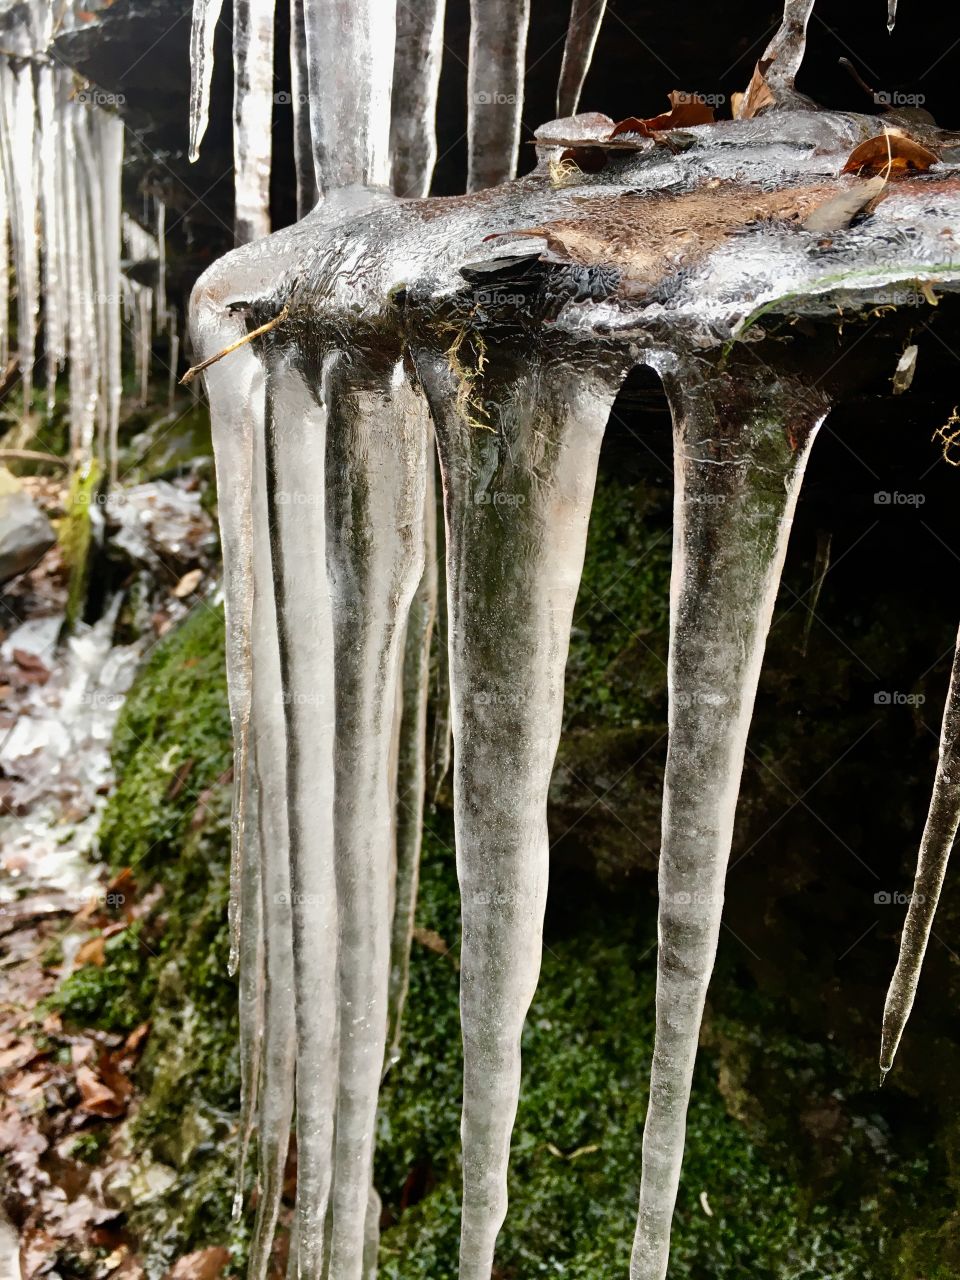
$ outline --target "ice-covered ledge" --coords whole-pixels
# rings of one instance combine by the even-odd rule
[[[334,191],[298,225],[227,255],[195,287],[191,320],[211,399],[227,589],[231,708],[238,749],[236,839],[246,1131],[260,1092],[261,1193],[251,1275],[262,1275],[274,1229],[297,1070],[299,1274],[359,1280],[374,1274],[377,1212],[370,1165],[380,1070],[403,1003],[391,885],[410,883],[391,820],[396,795],[422,794],[422,753],[404,754],[398,699],[404,670],[404,705],[421,706],[431,604],[425,568],[435,553],[427,512],[435,435],[444,495],[457,852],[463,909],[462,1016],[465,1051],[461,1280],[488,1280],[506,1207],[507,1161],[520,1080],[520,1032],[537,980],[548,865],[545,799],[560,731],[564,670],[602,433],[623,377],[638,362],[658,369],[674,415],[676,485],[669,673],[670,709],[661,860],[657,1024],[632,1280],[663,1280],[699,1026],[715,951],[746,736],[789,531],[809,452],[834,399],[857,388],[860,362],[839,361],[833,319],[794,341],[762,341],[775,320],[890,307],[886,321],[960,283],[960,176],[943,164],[896,182],[842,174],[853,149],[877,132],[876,118],[787,109],[739,121],[604,141],[612,123],[594,115],[555,122],[539,135],[539,168],[526,178],[460,198],[409,200],[355,187]],[[247,791],[258,794],[258,840],[245,820]]]

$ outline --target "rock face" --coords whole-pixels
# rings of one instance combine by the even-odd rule
[[[24,491],[15,477],[5,468],[0,468],[0,584],[5,582],[32,567],[40,557],[55,542],[55,533],[48,519]]]

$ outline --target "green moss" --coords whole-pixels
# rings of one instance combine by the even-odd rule
[[[92,1164],[97,1163],[106,1147],[109,1139],[109,1131],[105,1128],[81,1132],[72,1143],[69,1150],[69,1154],[73,1159]]]
[[[87,595],[92,539],[91,509],[98,496],[101,473],[97,462],[92,462],[87,468],[74,472],[67,500],[65,514],[59,523],[58,539],[70,576],[66,613],[67,626],[71,627],[82,617]]]
[[[144,938],[143,924],[139,921],[107,940],[103,965],[86,964],[72,973],[50,997],[49,1005],[60,1011],[65,1023],[127,1033],[148,1016],[155,985],[149,962],[151,951]]]

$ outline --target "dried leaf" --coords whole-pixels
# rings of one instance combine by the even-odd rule
[[[940,159],[936,154],[915,140],[899,130],[888,130],[861,143],[851,152],[842,172],[847,173],[869,173],[893,178],[911,173],[925,172]]]
[[[123,1056],[129,1056],[133,1055],[138,1052],[149,1032],[151,1023],[149,1021],[145,1021],[131,1031],[124,1043],[123,1050]]]
[[[776,104],[776,99],[765,78],[766,72],[771,64],[771,60],[760,60],[756,65],[749,84],[745,93],[733,95],[733,115],[735,119],[752,119],[763,111]]]
[[[102,968],[105,963],[105,940],[104,935],[100,934],[84,942],[76,953],[76,965],[79,967],[90,964]]]
[[[80,1110],[106,1118],[117,1118],[125,1111],[130,1090],[129,1082],[123,1077],[119,1077],[126,1083],[126,1090],[117,1087],[117,1082],[114,1078],[108,1085],[90,1066],[82,1065],[77,1069],[76,1080],[81,1096]]]
[[[909,390],[915,376],[918,352],[917,344],[910,344],[904,350],[899,360],[892,379],[892,389],[894,395],[900,395]]]
[[[715,115],[713,107],[707,104],[700,95],[673,90],[669,95],[671,110],[654,117],[644,119],[629,117],[616,124],[610,134],[610,141],[623,134],[646,136],[676,128],[715,123]]]
[[[180,1258],[163,1280],[216,1280],[223,1272],[230,1260],[230,1251],[221,1246],[214,1246],[192,1253]]]
[[[832,232],[845,229],[857,214],[881,194],[886,184],[886,178],[878,175],[841,192],[821,205],[810,214],[802,224],[805,229],[817,232]]]
[[[184,574],[173,588],[172,593],[177,599],[182,599],[190,595],[196,590],[203,576],[203,570],[200,568],[196,568]]]

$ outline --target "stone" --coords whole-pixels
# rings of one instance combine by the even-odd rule
[[[55,542],[55,533],[51,523],[35,503],[24,491],[16,478],[5,468],[0,467],[0,583],[4,583],[33,566],[47,549]]]

